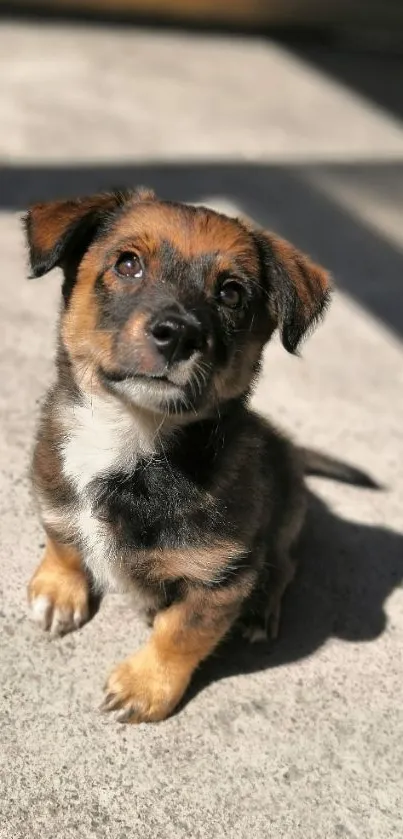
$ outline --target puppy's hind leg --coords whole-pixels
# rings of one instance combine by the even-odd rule
[[[263,591],[259,593],[259,607],[254,617],[250,621],[243,634],[251,643],[269,639],[274,640],[278,637],[283,597],[288,586],[292,581],[296,573],[297,561],[293,555],[294,546],[298,539],[304,522],[306,509],[306,498],[304,492],[298,491],[293,499],[293,503],[288,509],[286,520],[278,531],[273,541],[272,536],[270,546],[267,550],[264,565]]]
[[[274,570],[271,583],[269,595],[269,599],[265,613],[265,635],[272,640],[277,639],[279,632],[281,609],[283,597],[288,586],[292,581],[295,575],[297,564],[287,550],[282,556]]]
[[[289,497],[283,522],[277,533],[274,555],[273,569],[270,565],[271,558],[268,553],[267,560],[269,567],[269,597],[265,617],[265,624],[268,635],[273,640],[278,637],[283,596],[288,586],[294,578],[297,566],[297,561],[292,554],[299,537],[305,520],[307,505],[307,498],[305,488],[302,480],[296,480]]]
[[[242,622],[242,635],[251,643],[263,642],[269,639],[274,640],[278,637],[281,612],[282,599],[287,588],[294,578],[297,564],[287,550],[280,556],[274,559],[272,551],[268,556],[267,561],[268,568],[266,570],[267,575],[263,583],[264,593],[260,592],[259,602]]]

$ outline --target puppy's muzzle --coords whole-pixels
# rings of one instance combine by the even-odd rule
[[[149,329],[150,337],[159,353],[169,365],[175,362],[188,360],[194,353],[202,351],[206,342],[201,323],[193,314],[176,312],[172,310],[166,310],[158,315],[151,323]]]

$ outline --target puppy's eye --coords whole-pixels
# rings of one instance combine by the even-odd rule
[[[233,309],[240,308],[243,302],[244,293],[241,285],[233,280],[226,280],[221,287],[219,293],[220,302],[227,307]]]
[[[130,252],[126,252],[120,255],[115,265],[115,270],[119,276],[130,279],[141,279],[143,275],[143,268],[140,259],[136,254]]]

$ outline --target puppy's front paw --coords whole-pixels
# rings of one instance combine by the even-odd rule
[[[78,569],[52,569],[39,566],[28,587],[28,599],[32,619],[53,636],[65,634],[78,628],[89,619],[89,588],[87,579],[84,573]]]
[[[170,666],[170,662],[163,662],[155,651],[149,646],[141,650],[135,655],[120,663],[113,671],[105,687],[106,695],[101,707],[102,711],[118,711],[116,719],[120,722],[140,723],[161,721],[170,715],[181,699],[189,683],[190,675],[188,668],[182,667],[179,660]]]

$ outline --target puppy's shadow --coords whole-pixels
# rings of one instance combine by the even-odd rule
[[[403,577],[403,535],[384,528],[350,522],[334,514],[318,496],[310,491],[307,521],[297,551],[299,566],[297,577],[286,594],[283,603],[280,637],[276,642],[250,644],[236,634],[220,647],[212,657],[206,661],[197,673],[186,697],[186,702],[213,681],[243,673],[255,672],[287,664],[312,654],[332,636],[351,642],[363,642],[373,640],[383,632],[386,626],[385,601],[394,589],[400,585]]]

